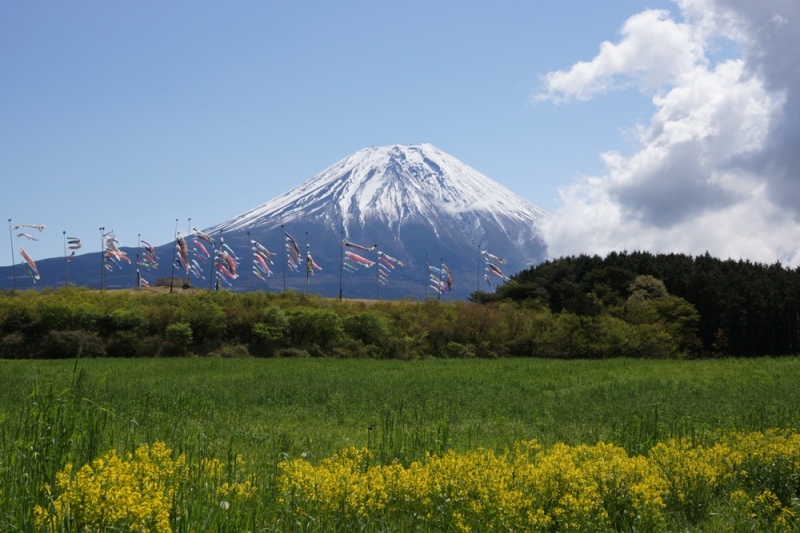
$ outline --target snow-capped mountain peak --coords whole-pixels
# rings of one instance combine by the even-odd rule
[[[429,144],[368,147],[351,154],[281,196],[205,231],[222,237],[233,246],[241,246],[252,238],[272,249],[280,261],[281,282],[291,282],[292,276],[288,273],[284,239],[291,239],[292,246],[309,253],[323,269],[313,277],[316,290],[330,293],[343,283],[347,295],[377,293],[382,283],[388,283],[381,293],[399,297],[423,297],[430,287],[428,278],[435,265],[447,266],[456,282],[448,296],[462,298],[481,287],[490,291],[497,280],[545,259],[546,247],[539,231],[539,223],[547,213],[450,155]],[[371,256],[365,263],[379,264],[378,251],[401,261],[405,266],[379,265],[367,277],[343,269],[344,246],[342,238],[369,248]],[[503,258],[502,269],[484,263],[484,251]],[[380,268],[393,271],[390,284],[381,274]]]
[[[480,213],[483,218],[505,219],[536,225],[546,213],[494,181],[430,144],[368,147],[349,155],[288,192],[268,202],[211,229],[225,232],[266,225],[275,226],[300,220],[326,221],[344,229],[348,235],[356,227],[363,228],[367,221],[383,223],[397,231],[406,221],[452,223],[453,219],[462,219]]]

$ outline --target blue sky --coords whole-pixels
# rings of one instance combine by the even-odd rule
[[[0,215],[13,223],[46,224],[39,241],[23,244],[36,259],[63,254],[62,230],[84,239],[84,251],[100,251],[99,227],[112,228],[123,245],[134,246],[138,235],[157,245],[171,240],[175,224],[205,228],[239,214],[293,188],[340,159],[367,145],[431,143],[555,215],[546,231],[558,253],[604,252],[610,249],[662,246],[692,253],[702,253],[703,243],[663,240],[664,235],[687,232],[681,206],[690,205],[670,188],[623,182],[647,148],[656,126],[675,123],[657,116],[673,110],[663,100],[690,86],[684,74],[700,66],[710,73],[758,36],[741,0],[496,2],[389,2],[344,1],[327,3],[273,2],[6,2],[0,5],[0,168],[3,182]],[[768,138],[773,118],[794,92],[774,85],[780,75],[757,80],[772,99],[760,109]],[[635,37],[663,29],[666,40],[688,32],[702,50],[685,59],[680,42],[658,54],[642,52],[662,48]],[[772,0],[780,29],[796,24],[793,2]],[[776,246],[751,253],[757,261],[792,260],[793,251]],[[621,33],[626,21],[641,13],[660,13],[660,17],[642,17],[643,32]],[[735,32],[711,15],[736,11],[741,16]],[[628,43],[632,53],[604,54],[602,43]],[[0,243],[0,264],[11,264],[8,230]],[[722,246],[718,255],[748,255],[748,247],[732,252]],[[596,58],[595,68],[582,73],[579,65]],[[637,234],[620,230],[629,226],[625,217],[632,217]],[[742,69],[727,79],[744,85]],[[680,159],[678,154],[659,163],[666,168]],[[716,201],[709,195],[693,215]]]

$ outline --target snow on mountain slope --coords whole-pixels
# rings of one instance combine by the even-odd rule
[[[429,224],[437,235],[459,227],[468,229],[490,219],[501,226],[521,224],[533,229],[547,213],[455,158],[428,144],[414,145],[399,145],[365,148],[341,160],[292,190],[262,205],[209,229],[213,232],[223,231],[227,233],[248,228],[273,227],[299,220],[327,223],[331,228],[342,228],[347,234],[368,224],[381,223],[390,228],[398,240],[403,224],[410,222]]]

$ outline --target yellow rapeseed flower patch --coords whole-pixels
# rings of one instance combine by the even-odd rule
[[[158,442],[150,446],[144,445],[122,459],[114,449],[73,473],[73,465],[69,464],[56,476],[56,490],[59,494],[53,499],[51,509],[46,509],[40,506],[35,509],[36,523],[42,528],[53,531],[61,530],[67,524],[80,525],[82,530],[92,531],[113,528],[135,531],[171,532],[170,513],[177,484],[186,479],[187,471],[184,455],[173,460],[171,450],[162,443]]]
[[[481,449],[459,453],[451,451],[404,466],[400,464],[374,465],[369,450],[351,448],[313,465],[304,459],[281,462],[278,483],[279,503],[318,523],[349,521],[359,527],[376,520],[412,519],[424,529],[464,531],[564,531],[665,530],[676,517],[684,523],[695,524],[711,516],[711,508],[738,515],[730,519],[756,529],[795,528],[800,490],[800,435],[788,432],[773,432],[723,435],[713,446],[693,446],[684,441],[672,440],[655,445],[646,456],[629,456],[623,448],[605,443],[571,446],[559,443],[545,450],[535,441],[518,443],[501,454]]]
[[[56,484],[54,488],[47,487],[47,498],[51,503],[47,507],[37,506],[34,511],[35,524],[44,531],[78,530],[83,531],[134,531],[160,533],[172,532],[172,522],[186,516],[186,498],[192,498],[195,506],[199,505],[226,510],[233,505],[249,502],[257,491],[250,480],[241,480],[244,463],[238,456],[231,466],[212,458],[203,458],[192,465],[187,465],[184,454],[174,458],[172,451],[162,442],[156,442],[152,446],[144,445],[122,458],[114,449],[77,470],[70,464],[56,474]]]
[[[535,441],[520,444],[502,454],[480,449],[463,453],[451,451],[413,463],[406,468],[399,464],[367,467],[370,457],[368,450],[351,449],[313,465],[301,458],[281,463],[282,474],[279,479],[283,502],[291,502],[296,513],[313,515],[338,513],[346,519],[381,516],[389,517],[410,514],[430,527],[468,531],[547,530],[578,531],[620,527],[659,527],[663,521],[664,503],[662,497],[668,486],[657,468],[641,457],[630,458],[621,448],[606,444],[572,447],[561,444],[543,452]]]
[[[674,439],[656,445],[644,456],[631,456],[621,447],[604,442],[571,446],[561,443],[544,449],[537,441],[519,442],[503,452],[481,449],[463,452],[449,451],[404,465],[398,462],[378,465],[369,449],[351,447],[315,463],[301,458],[278,463],[278,476],[260,487],[240,457],[224,462],[204,456],[189,464],[159,441],[122,457],[112,450],[79,469],[69,463],[56,475],[54,487],[46,487],[48,505],[35,508],[35,522],[41,531],[93,531],[116,530],[164,533],[179,525],[181,530],[201,530],[204,525],[194,522],[216,514],[224,521],[257,504],[275,506],[255,523],[274,529],[304,524],[312,527],[361,530],[402,529],[404,524],[431,531],[663,531],[711,524],[711,529],[764,530],[797,530],[800,507],[800,434],[776,430],[759,433],[721,435],[713,445],[701,446]]]

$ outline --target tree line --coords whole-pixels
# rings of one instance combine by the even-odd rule
[[[0,291],[0,358],[27,358],[202,356],[420,358],[425,357],[488,357],[600,358],[619,357],[677,358],[691,357],[784,355],[797,353],[800,343],[800,279],[797,271],[780,266],[675,254],[658,255],[645,252],[621,252],[602,257],[583,255],[550,260],[515,275],[493,293],[476,292],[464,302],[414,301],[344,301],[290,291],[238,293],[191,289],[167,293],[152,289],[101,291],[72,287],[34,291]]]
[[[651,276],[661,281],[669,294],[683,299],[694,307],[698,313],[697,334],[700,345],[695,348],[701,354],[723,354],[737,356],[752,356],[796,354],[800,348],[800,270],[787,268],[778,263],[768,265],[742,260],[722,260],[706,254],[694,257],[682,254],[654,254],[646,252],[613,252],[604,257],[584,255],[567,257],[547,261],[516,274],[493,295],[472,295],[478,301],[538,302],[556,313],[566,312],[585,317],[613,313],[631,294],[630,283],[640,275]]]
[[[589,317],[566,311],[556,313],[538,303],[503,301],[489,303],[422,301],[342,301],[289,291],[280,293],[180,290],[173,294],[145,289],[102,291],[71,287],[38,291],[0,291],[0,358],[26,358],[205,356],[236,357],[358,357],[412,359],[428,357],[545,357],[549,358],[680,357],[690,354],[695,344],[696,311],[682,299],[668,295],[659,280],[645,276],[635,279],[622,316],[605,313]]]

